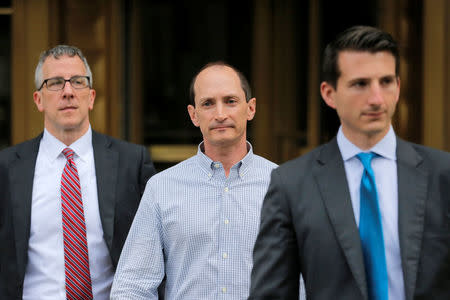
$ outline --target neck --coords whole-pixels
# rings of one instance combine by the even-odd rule
[[[227,146],[219,145],[212,145],[205,141],[204,142],[204,153],[210,158],[214,161],[218,161],[222,163],[227,178],[229,174],[231,167],[244,158],[248,151],[247,146],[246,140],[244,138],[243,142],[236,144]]]
[[[46,126],[47,131],[67,146],[69,146],[72,144],[84,135],[87,131],[89,127],[82,131],[68,130],[59,130],[55,131],[51,130],[47,127]]]
[[[378,132],[371,134],[351,134],[347,132],[344,128],[342,128],[344,136],[356,146],[362,150],[368,150],[372,148],[373,147],[385,137],[388,132],[390,128],[387,129],[382,132]]]

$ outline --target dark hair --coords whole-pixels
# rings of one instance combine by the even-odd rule
[[[354,26],[347,29],[338,35],[335,40],[327,45],[324,54],[322,68],[323,81],[327,82],[335,88],[337,87],[337,81],[340,75],[341,75],[338,64],[338,54],[342,51],[348,50],[361,51],[366,51],[372,53],[384,51],[390,52],[395,57],[395,70],[397,77],[399,73],[399,52],[397,43],[390,34],[381,30],[380,29],[368,26]]]
[[[216,62],[212,62],[208,63],[201,68],[195,75],[191,81],[189,92],[190,104],[194,105],[195,107],[195,93],[194,86],[198,75],[204,70],[211,67],[215,66],[219,66],[228,67],[235,71],[238,76],[240,80],[241,86],[245,94],[246,101],[248,102],[251,98],[251,89],[249,84],[246,78],[245,77],[239,70],[223,61],[214,61]]]

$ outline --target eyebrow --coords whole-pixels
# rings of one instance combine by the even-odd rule
[[[361,81],[365,81],[366,82],[372,80],[372,78],[368,77],[359,77],[348,80],[348,84],[350,85],[357,82]],[[389,74],[380,77],[377,79],[387,79],[385,78],[395,79],[397,76],[394,74]]]
[[[239,96],[235,94],[228,94],[227,96],[226,94],[224,98],[235,98],[239,99]]]
[[[214,98],[212,97],[203,97],[205,98],[201,98],[198,100],[200,104],[201,103],[209,100],[214,100]]]
[[[55,77],[50,77],[45,79],[45,80],[54,79],[65,79],[65,77],[63,76],[53,76]],[[88,75],[73,75],[68,78],[69,79],[76,77],[86,77],[90,78],[89,77]]]
[[[371,79],[363,77],[359,77],[357,78],[351,79],[344,84],[349,87],[358,82],[367,82]]]
[[[219,99],[225,99],[234,98],[239,99],[239,96],[235,94],[228,94],[224,96]],[[208,100],[214,100],[217,98],[213,97],[203,97],[205,98],[200,98],[199,101],[200,103]]]

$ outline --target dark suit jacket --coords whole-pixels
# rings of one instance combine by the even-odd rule
[[[273,171],[270,185],[262,208],[261,225],[254,249],[254,266],[252,271],[250,299],[298,299],[299,273],[303,274],[308,299],[346,299],[368,299],[367,287],[362,253],[358,229],[355,221],[342,158],[335,138],[329,143],[314,150],[308,154],[282,165]],[[450,299],[450,154],[397,139],[397,155],[399,218],[398,222],[399,238],[406,299]]]
[[[132,144],[103,135],[92,131],[92,141],[94,154],[100,216],[105,240],[111,256],[113,267],[117,265],[121,251],[145,187],[147,181],[155,172],[153,164],[145,147]],[[0,284],[0,299],[22,299],[23,284],[27,260],[28,243],[30,232],[30,223],[34,170],[40,142],[42,135],[36,138],[6,149],[0,152]]]

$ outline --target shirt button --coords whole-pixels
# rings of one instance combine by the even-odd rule
[[[219,168],[220,166],[221,165],[217,163],[215,164],[214,165],[215,168]]]
[[[227,289],[224,287],[222,287],[222,293],[226,293]]]
[[[228,254],[224,252],[222,255],[222,256],[224,259],[228,258]]]
[[[224,189],[225,192],[228,192],[229,190],[228,186],[227,188],[226,186]]]
[[[210,173],[208,173],[208,177],[211,177],[213,175]]]
[[[229,224],[229,220],[227,219],[225,219],[224,222],[225,224]]]

